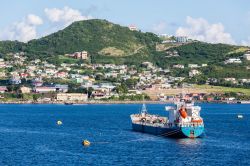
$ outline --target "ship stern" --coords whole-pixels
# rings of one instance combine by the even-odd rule
[[[191,126],[187,127],[181,127],[182,134],[186,137],[190,138],[194,138],[201,137],[203,135],[204,131],[204,126]]]

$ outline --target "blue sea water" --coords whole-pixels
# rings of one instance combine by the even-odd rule
[[[250,165],[250,105],[224,104],[201,104],[202,110],[201,114],[205,122],[205,137],[197,139],[176,139],[153,136],[148,134],[138,133],[131,130],[130,114],[139,112],[141,105],[137,104],[105,104],[103,105],[0,105],[0,165],[103,165],[131,165],[135,166],[144,165],[169,165],[173,166],[184,165],[246,165]],[[151,104],[153,105],[147,105],[149,113],[156,113],[162,115],[168,115],[164,110],[164,105]],[[89,140],[92,144],[88,147],[83,147],[81,143],[85,139]],[[55,123],[59,120],[63,121],[63,125],[59,126]],[[241,114],[245,117],[242,119],[237,119],[237,114]]]

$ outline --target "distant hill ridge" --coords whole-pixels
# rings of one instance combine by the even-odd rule
[[[0,54],[4,55],[10,52],[18,52],[22,51],[27,53],[30,58],[52,58],[52,61],[57,56],[85,50],[89,52],[93,62],[108,63],[118,63],[133,64],[137,65],[143,61],[150,61],[157,65],[164,67],[170,64],[182,63],[184,64],[189,62],[196,63],[207,63],[216,61],[217,59],[222,60],[225,58],[230,57],[241,56],[246,49],[239,49],[242,47],[223,44],[212,44],[201,42],[196,42],[175,47],[169,47],[169,50],[177,50],[181,56],[178,57],[166,58],[166,53],[164,50],[156,51],[156,45],[161,43],[161,39],[156,35],[148,32],[144,33],[140,31],[131,31],[128,27],[124,27],[105,20],[95,19],[73,22],[72,24],[64,29],[39,39],[32,40],[27,43],[24,43],[16,41],[0,41]]]
[[[156,42],[159,42],[160,40],[155,34],[151,33],[144,33],[136,31],[130,31],[128,27],[123,27],[117,24],[114,24],[105,20],[93,19],[91,20],[79,21],[73,23],[69,26],[64,29],[44,37],[37,39],[32,40],[27,43],[6,41],[2,41],[0,44],[0,52],[5,53],[11,51],[17,51],[17,50],[39,54],[49,55],[58,54],[63,54],[70,53],[78,51],[86,50],[92,54],[96,54],[101,53],[112,56],[112,50],[120,53],[117,54],[122,56],[129,55],[137,52],[139,48],[143,48],[143,52],[146,53],[150,47],[154,47]]]

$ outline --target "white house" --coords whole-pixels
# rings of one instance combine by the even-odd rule
[[[189,72],[189,76],[192,77],[193,77],[200,74],[201,73],[197,70],[192,70]]]
[[[199,65],[197,64],[188,64],[188,67],[191,68],[199,68]]]
[[[232,82],[234,84],[238,83],[239,82],[235,79],[237,78],[224,78],[225,81]]]
[[[250,50],[246,52],[243,56],[246,60],[250,60]]]
[[[176,42],[181,43],[186,43],[188,40],[187,36],[177,36],[175,37],[176,41]]]
[[[56,92],[56,88],[54,87],[47,87],[43,86],[45,87],[34,87],[33,90],[34,92],[39,93],[43,93]]]
[[[4,93],[8,90],[6,86],[0,86],[0,93]]]
[[[24,87],[20,87],[21,92],[24,93],[30,93],[31,92],[31,88],[23,86]]]
[[[184,69],[184,65],[178,64],[177,65],[173,65],[173,69],[174,68]]]
[[[0,59],[0,68],[5,68],[6,66],[5,61],[2,59]]]
[[[235,63],[238,64],[243,62],[238,58],[231,58],[223,62],[226,64],[231,64]]]
[[[87,94],[79,93],[58,93],[56,96],[57,101],[87,101],[88,97],[88,96]]]
[[[0,72],[0,77],[5,77],[6,75],[6,73],[4,72]]]

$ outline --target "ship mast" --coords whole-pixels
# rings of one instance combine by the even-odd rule
[[[144,100],[144,94],[143,96],[143,104],[141,110],[141,114],[147,114],[147,110]]]
[[[147,109],[145,104],[143,103],[141,110],[141,113],[145,113],[146,114],[147,113]]]

